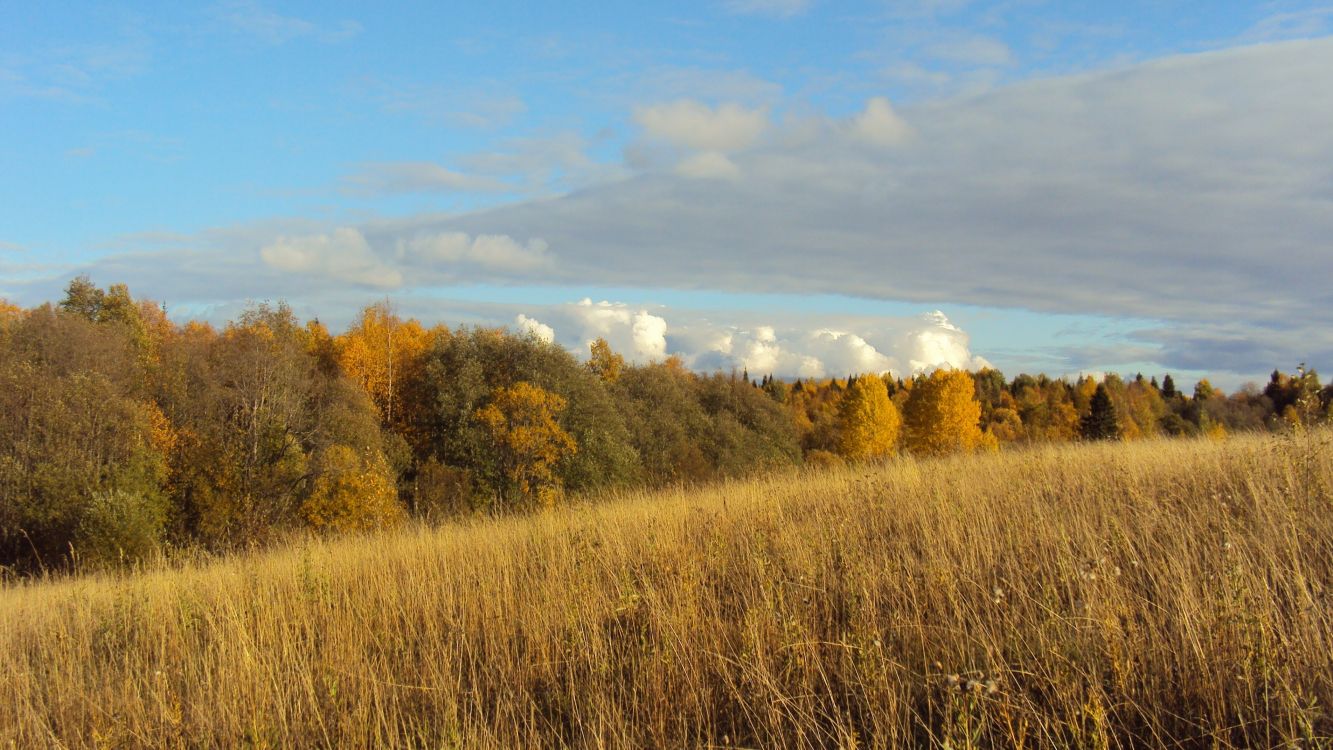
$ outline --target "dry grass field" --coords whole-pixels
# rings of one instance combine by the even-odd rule
[[[1183,441],[1059,448],[774,476],[691,491],[631,494],[530,517],[472,521],[386,536],[300,543],[278,551],[108,576],[9,585],[0,591],[0,747],[1333,747],[1333,452],[1326,433],[1297,437],[1238,437],[1222,443]]]

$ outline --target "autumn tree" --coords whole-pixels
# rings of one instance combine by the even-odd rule
[[[358,450],[350,446],[338,444],[323,449],[314,460],[314,476],[312,489],[299,510],[303,518],[313,529],[341,532],[364,531],[392,526],[402,521],[404,513],[398,501],[392,472],[382,453],[371,450]]]
[[[1165,400],[1170,401],[1177,399],[1181,395],[1175,385],[1173,377],[1168,372],[1163,379],[1161,389],[1161,395]]]
[[[1121,428],[1118,422],[1115,408],[1105,384],[1098,384],[1091,398],[1088,413],[1081,418],[1080,425],[1080,436],[1086,440],[1115,440],[1121,437]]]
[[[487,430],[497,449],[496,466],[500,479],[501,502],[535,502],[546,505],[556,503],[562,492],[562,487],[555,470],[556,463],[578,451],[574,439],[556,422],[556,416],[567,408],[565,398],[527,382],[520,382],[493,392],[490,402],[475,412],[474,419]]]
[[[15,305],[0,297],[0,333],[4,332],[12,325],[22,317],[23,309]]]
[[[165,446],[159,444],[157,431],[163,427],[160,412],[142,397],[143,372],[126,333],[47,304],[18,319],[0,339],[0,563],[39,567],[70,562],[71,554],[93,564],[143,556],[161,540],[167,512],[163,486],[166,474]]]
[[[998,405],[991,410],[986,426],[985,431],[993,435],[1000,444],[1019,442],[1026,437],[1026,430],[1019,413],[1017,402],[1009,391],[1005,391],[1000,394]]]
[[[472,471],[479,495],[499,491],[497,475],[488,468],[496,464],[496,446],[488,430],[473,418],[477,410],[488,403],[494,390],[526,382],[563,398],[567,405],[560,417],[561,426],[578,445],[578,451],[558,463],[555,470],[565,491],[579,491],[628,485],[641,480],[639,457],[627,429],[625,409],[615,401],[607,385],[561,346],[529,336],[517,336],[498,329],[463,329],[434,339],[428,352],[419,407],[428,418],[423,423],[423,441],[413,445],[419,462],[434,459],[445,466]]]
[[[794,464],[800,459],[799,445],[787,411],[750,382],[726,377],[719,373],[697,378],[698,402],[709,419],[709,429],[699,437],[704,452],[720,476],[738,476]]]
[[[613,390],[621,411],[624,415],[631,441],[639,455],[645,481],[654,486],[693,483],[715,477],[716,467],[705,451],[703,437],[712,430],[712,422],[699,400],[697,376],[682,367],[655,363],[626,369]]]
[[[762,390],[774,401],[781,404],[786,404],[790,398],[791,389],[789,385],[784,381],[769,375],[762,386]]]
[[[917,455],[942,455],[960,451],[969,452],[983,446],[985,442],[979,423],[981,408],[976,398],[973,379],[965,370],[939,369],[928,376],[916,377],[904,413],[906,448]]]
[[[398,317],[386,301],[365,307],[350,328],[336,339],[337,356],[343,371],[369,394],[384,425],[400,428],[410,418],[404,408],[402,395],[414,381],[424,376],[424,355],[433,336],[414,319],[405,321]]]
[[[843,396],[840,406],[838,421],[840,455],[852,460],[865,460],[893,456],[896,452],[899,433],[902,421],[897,409],[890,399],[883,379],[871,375],[856,379]]]
[[[603,338],[599,337],[590,344],[590,356],[586,366],[605,383],[614,383],[619,379],[625,366],[625,360],[621,355],[613,351],[608,342]]]

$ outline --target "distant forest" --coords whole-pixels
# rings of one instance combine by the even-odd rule
[[[1027,375],[940,370],[911,377],[874,374],[794,382],[746,373],[695,374],[677,359],[632,366],[600,339],[592,343],[586,362],[553,343],[500,329],[432,327],[397,317],[386,303],[365,308],[347,330],[335,335],[317,321],[301,322],[286,305],[256,304],[220,329],[201,322],[176,323],[154,302],[134,299],[123,284],[104,289],[81,277],[69,283],[63,301],[25,310],[0,301],[0,565],[12,573],[113,566],[180,549],[225,550],[265,543],[295,531],[346,532],[481,512],[502,512],[559,504],[568,496],[629,487],[700,483],[788,466],[886,459],[901,452],[922,456],[1083,439],[1137,440],[1162,435],[1223,437],[1234,431],[1282,430],[1328,419],[1333,391],[1302,365],[1293,376],[1275,370],[1266,386],[1226,394],[1201,380],[1190,394],[1177,390],[1171,376],[1069,380]]]

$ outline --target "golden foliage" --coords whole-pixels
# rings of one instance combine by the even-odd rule
[[[927,376],[919,376],[914,379],[912,390],[904,411],[905,440],[907,449],[917,455],[941,455],[957,452],[972,452],[982,445],[982,433],[979,426],[981,407],[975,396],[975,388],[973,378],[964,370],[940,369]]]
[[[403,384],[421,376],[424,355],[430,345],[433,332],[425,330],[416,319],[404,321],[394,314],[385,302],[365,308],[350,328],[336,339],[338,361],[343,371],[363,388],[372,399],[384,424],[393,424],[404,420]]]
[[[897,408],[890,399],[884,380],[877,376],[867,375],[857,379],[841,398],[838,414],[839,453],[846,458],[857,461],[891,456],[895,454],[902,420]]]
[[[338,532],[364,531],[396,525],[406,516],[398,501],[391,470],[379,450],[364,456],[348,446],[336,445],[323,450],[315,461],[317,474],[311,493],[301,507],[301,515],[310,526],[318,530]]]
[[[605,339],[599,337],[590,344],[590,357],[587,363],[588,368],[606,383],[614,383],[619,379],[626,363],[623,356],[613,351]]]
[[[526,518],[482,519],[355,540],[316,540],[262,553],[157,566],[140,573],[0,587],[0,747],[463,747],[467,748],[942,747],[1320,747],[1330,732],[1333,679],[1328,652],[1333,615],[1323,598],[1333,577],[1329,444],[1243,434],[1224,443],[1177,441],[1047,447],[1027,452],[778,475],[696,491],[632,492],[602,504]],[[1308,495],[1292,461],[1307,455],[1311,465]]]
[[[507,484],[522,498],[550,505],[559,499],[561,487],[553,468],[560,460],[575,453],[577,449],[575,441],[556,421],[555,416],[568,406],[564,398],[527,382],[519,382],[512,386],[494,391],[490,403],[476,411],[474,417],[489,433],[496,445],[500,472]]]
[[[16,320],[23,315],[23,309],[8,302],[8,301],[0,297],[0,331],[4,331]]]

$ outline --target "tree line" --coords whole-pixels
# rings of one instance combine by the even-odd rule
[[[586,361],[551,343],[499,329],[430,327],[398,317],[386,303],[366,307],[347,330],[335,335],[317,320],[301,322],[286,304],[256,304],[220,328],[199,322],[175,323],[153,302],[134,299],[123,284],[104,289],[78,277],[60,302],[24,310],[0,301],[0,565],[11,571],[118,565],[173,548],[227,549],[265,543],[295,530],[344,533],[479,512],[502,512],[559,504],[569,495],[627,487],[697,483],[801,464],[825,465],[887,458],[902,452],[923,456],[1080,439],[1140,439],[1157,435],[1223,435],[1232,431],[1275,429],[1328,417],[1333,387],[1321,388],[1315,371],[1275,372],[1267,386],[1225,394],[1201,380],[1190,395],[1177,390],[1171,378],[1067,379],[945,369],[908,378],[877,374],[793,382],[741,373],[694,373],[675,358],[643,365],[630,365],[603,340],[593,341]]]

